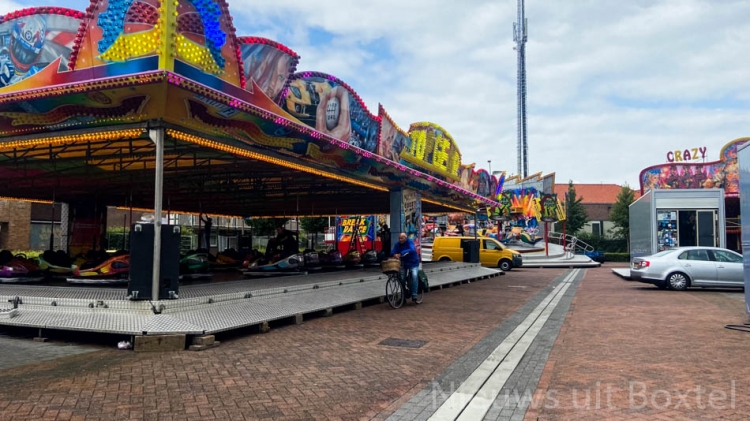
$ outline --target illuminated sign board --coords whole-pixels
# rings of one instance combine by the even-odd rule
[[[400,155],[403,160],[420,167],[434,172],[455,181],[460,179],[459,170],[461,166],[461,154],[453,138],[441,127],[433,123],[423,122],[412,124],[409,131],[409,137],[411,141],[411,146],[402,150]]]

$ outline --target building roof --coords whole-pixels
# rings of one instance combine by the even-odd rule
[[[577,197],[583,198],[581,204],[613,204],[617,202],[617,196],[623,187],[616,184],[574,184]],[[555,184],[554,192],[557,194],[558,198],[563,199],[568,190],[568,184]],[[639,191],[634,191],[636,200],[640,197]]]

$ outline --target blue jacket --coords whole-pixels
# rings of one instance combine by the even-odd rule
[[[413,242],[411,239],[407,239],[405,243],[397,242],[394,246],[389,256],[397,255],[395,254],[402,255],[401,261],[403,265],[406,269],[411,269],[419,266],[420,262],[420,259]],[[405,253],[409,253],[405,256],[403,256]]]

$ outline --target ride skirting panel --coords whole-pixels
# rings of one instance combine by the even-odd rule
[[[316,312],[378,298],[384,296],[387,277],[378,273],[347,273],[340,275],[338,280],[330,277],[321,278],[307,277],[303,282],[286,279],[280,284],[265,280],[261,289],[256,283],[236,282],[184,287],[180,299],[161,301],[131,301],[121,298],[123,290],[109,289],[14,286],[15,290],[1,289],[0,294],[3,303],[17,296],[22,300],[13,318],[0,318],[0,325],[134,335],[179,334],[198,334],[215,333]],[[475,265],[455,264],[431,267],[427,272],[432,287],[498,275],[499,271]]]

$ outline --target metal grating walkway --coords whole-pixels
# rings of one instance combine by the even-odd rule
[[[372,270],[340,272],[272,279],[257,279],[180,287],[180,299],[157,301],[130,301],[125,299],[125,289],[0,285],[0,306],[7,308],[12,297],[20,297],[22,302],[15,317],[10,318],[0,317],[0,325],[135,335],[178,334],[206,334],[220,332],[348,305],[384,296],[386,278],[377,268]],[[503,273],[497,270],[485,268],[475,264],[453,263],[443,263],[424,266],[432,287],[491,277]],[[161,314],[154,314],[156,308]]]

